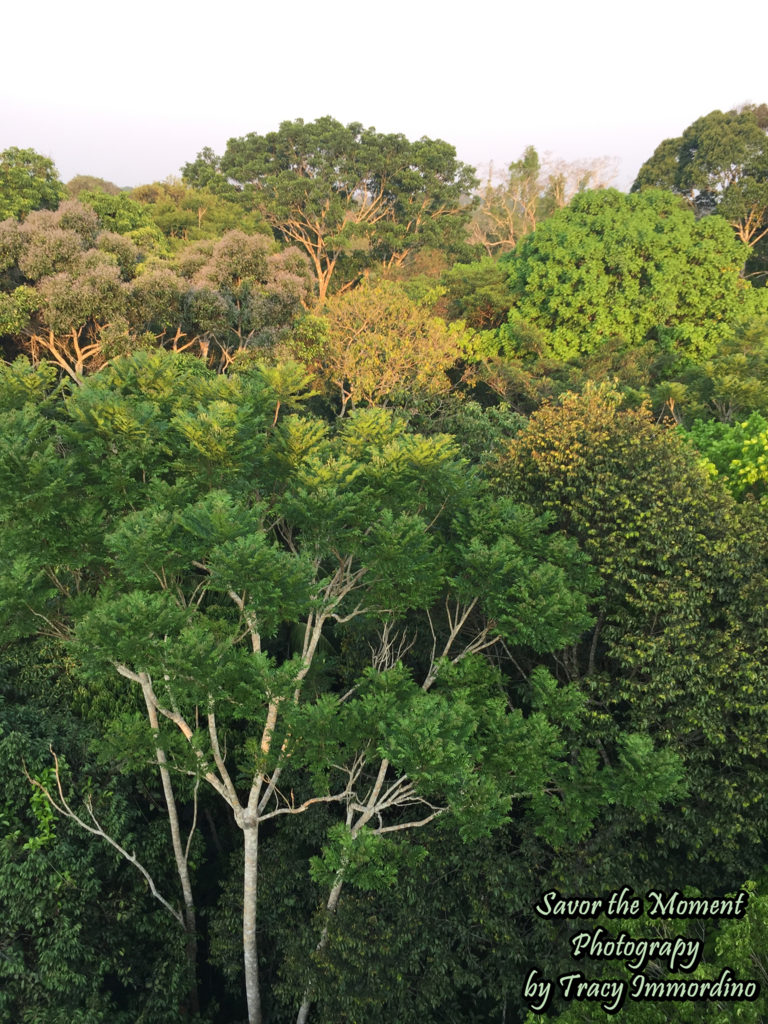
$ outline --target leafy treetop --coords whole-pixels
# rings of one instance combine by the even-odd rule
[[[401,134],[384,134],[355,122],[346,126],[327,116],[309,124],[301,120],[283,122],[277,132],[230,139],[220,165],[221,173],[238,184],[284,240],[303,246],[312,261],[318,281],[320,305],[325,301],[333,277],[341,290],[355,282],[366,268],[376,262],[400,263],[418,247],[462,245],[461,232],[471,209],[466,197],[476,183],[472,169],[456,160],[455,149],[446,142],[424,138],[412,143]],[[201,155],[195,165],[185,167],[186,181],[211,186],[219,167],[217,159]]]

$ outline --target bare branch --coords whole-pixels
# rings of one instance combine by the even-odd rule
[[[91,834],[101,837],[120,853],[123,858],[140,872],[147,882],[151,893],[181,926],[185,926],[183,915],[170,904],[159,892],[151,875],[141,862],[103,829],[93,812],[92,801],[89,796],[86,801],[86,806],[93,825],[88,824],[70,806],[64,795],[57,755],[49,748],[54,760],[54,767],[59,800],[57,801],[45,785],[30,776],[25,765],[22,769],[28,781],[35,787],[40,790],[53,808],[60,815],[73,821],[81,828]]]
[[[209,707],[207,715],[209,736],[211,743],[211,747],[219,774],[228,793],[230,806],[234,810],[241,805],[236,791],[221,754],[213,706],[213,698],[209,695]]]
[[[378,828],[374,830],[375,834],[381,834],[425,826],[445,811],[444,807],[436,810],[425,818],[416,821],[412,821]]]
[[[326,803],[341,802],[346,800],[350,794],[347,788],[339,794],[331,794],[319,797],[310,798],[299,805],[292,806],[280,807],[268,813],[261,816],[261,821],[266,821],[277,816],[288,814],[293,815],[302,813],[307,810],[310,806],[321,803]]]

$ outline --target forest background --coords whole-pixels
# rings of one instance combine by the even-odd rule
[[[483,182],[446,141],[408,138],[325,117],[231,139],[221,156],[207,147],[174,178],[125,190],[92,175],[62,183],[51,160],[23,147],[0,152],[0,270],[2,527],[0,754],[4,772],[0,849],[0,1017],[18,1022],[525,1021],[524,979],[533,965],[553,977],[569,969],[568,938],[578,923],[541,921],[532,910],[543,892],[603,893],[616,888],[751,892],[746,918],[711,928],[697,978],[718,977],[725,965],[766,985],[766,526],[768,451],[768,108],[749,105],[703,116],[648,157],[628,195],[613,188],[605,162],[543,161],[533,147]],[[681,1004],[674,1020],[720,1020],[721,1005]],[[594,1005],[550,1006],[562,1022],[594,1019]],[[649,1021],[656,1008],[628,1003],[625,1018]],[[763,1020],[764,994],[739,1019]],[[643,922],[643,934],[663,934],[664,923]]]

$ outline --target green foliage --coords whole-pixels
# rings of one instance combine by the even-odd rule
[[[20,219],[33,210],[46,209],[56,209],[66,194],[53,161],[30,149],[11,147],[0,153],[0,221],[10,217]]]
[[[22,768],[40,781],[55,786],[48,746],[54,742],[75,776],[82,771],[91,776],[97,814],[119,834],[140,839],[156,877],[165,884],[161,834],[150,804],[132,799],[111,764],[103,774],[88,759],[89,732],[71,711],[73,687],[64,650],[49,641],[4,645],[0,659],[0,768],[4,779],[0,801],[0,883],[4,896],[0,935],[0,1018],[10,1021],[62,1024],[75,1020],[90,1024],[133,1024],[138,1018],[150,1024],[181,1020],[184,986],[183,951],[175,933],[153,909],[142,883],[122,868],[106,850],[56,816],[44,796],[30,786]]]
[[[182,169],[182,178],[185,183],[195,188],[209,190],[211,193],[233,199],[237,197],[237,190],[222,171],[222,158],[216,155],[210,147],[204,147],[195,160],[184,165]]]
[[[401,284],[385,281],[375,286],[363,284],[349,293],[333,297],[327,305],[321,348],[312,363],[318,381],[339,394],[341,414],[359,404],[405,406],[415,412],[439,409],[453,389],[452,372],[457,376],[456,367],[467,351],[468,337],[461,324],[448,325],[431,313],[426,304],[412,301]],[[301,339],[297,354],[307,351],[307,341]],[[320,333],[312,331],[311,343]],[[305,325],[305,332],[313,330],[311,325]]]
[[[424,245],[448,247],[461,245],[461,233],[469,211],[460,201],[475,183],[471,169],[456,160],[454,148],[439,140],[422,139],[411,144],[403,135],[386,135],[356,123],[345,126],[328,116],[311,123],[283,121],[278,131],[261,136],[255,133],[229,141],[221,165],[210,151],[185,168],[185,180],[200,185],[219,180],[220,173],[235,181],[284,241],[301,246],[312,261],[318,279],[320,304],[324,302],[332,276],[339,287],[352,283],[365,268],[377,262],[399,261]]]
[[[488,330],[500,327],[505,321],[513,300],[508,281],[508,271],[505,262],[486,257],[481,260],[470,264],[456,264],[442,276],[445,293],[438,307],[450,320],[463,319],[474,330]]]
[[[142,204],[133,199],[125,191],[114,194],[102,191],[92,191],[84,190],[78,196],[79,201],[89,206],[95,211],[104,230],[129,237],[145,255],[152,253],[163,255],[167,253],[167,244],[160,230],[155,224],[149,210]]]
[[[513,301],[508,323],[499,333],[507,352],[514,354],[525,331],[530,328],[543,332],[550,352],[561,360],[592,352],[614,335],[634,346],[666,332],[683,354],[710,357],[721,339],[728,337],[735,325],[762,310],[759,294],[740,277],[747,251],[722,221],[708,218],[699,221],[676,199],[653,189],[628,197],[614,190],[584,193],[526,237],[507,260]]]
[[[36,305],[36,297],[32,289],[26,286],[20,286],[10,293],[0,293],[0,335],[11,335],[19,333],[27,323],[32,312]]]
[[[239,793],[280,771],[276,808],[290,815],[298,805],[329,802],[328,829],[345,785],[359,808],[372,799],[376,814],[328,833],[323,880],[344,869],[344,880],[378,893],[419,859],[399,833],[442,821],[468,842],[477,842],[507,821],[513,801],[531,806],[543,836],[584,835],[605,801],[637,802],[619,767],[611,774],[585,753],[573,763],[562,737],[585,715],[582,701],[557,685],[543,685],[534,706],[510,709],[498,673],[478,654],[500,637],[518,647],[544,652],[576,639],[589,621],[582,581],[590,575],[571,541],[551,534],[550,521],[493,498],[448,437],[414,435],[403,420],[382,409],[359,410],[331,430],[301,410],[306,381],[296,367],[261,369],[253,362],[227,379],[192,359],[158,352],[117,360],[70,392],[56,393],[50,371],[8,367],[1,378],[6,392],[0,545],[6,566],[0,609],[6,636],[51,632],[71,640],[80,686],[104,725],[95,749],[106,767],[116,758],[140,780],[157,744],[180,775],[179,800],[197,780],[205,788],[223,756]],[[631,764],[652,774],[657,799],[668,783],[653,751],[617,741]],[[136,719],[142,693],[135,679],[151,681],[162,716],[154,735]],[[563,810],[549,807],[551,784],[562,796]],[[299,411],[281,418],[279,401],[293,404]],[[379,803],[371,796],[380,777]],[[112,818],[120,836],[127,826]]]
[[[667,855],[696,856],[702,873],[708,860],[743,875],[754,868],[753,855],[762,839],[762,813],[766,726],[759,724],[766,707],[761,665],[765,654],[763,626],[765,533],[748,508],[740,509],[699,464],[695,453],[673,432],[654,426],[645,410],[621,411],[618,396],[605,388],[588,388],[582,396],[566,395],[560,407],[543,407],[511,445],[509,459],[499,458],[499,483],[513,495],[555,516],[555,523],[578,540],[600,575],[603,591],[590,607],[598,619],[595,630],[561,660],[568,677],[578,679],[594,705],[591,734],[612,745],[617,727],[651,736],[657,744],[684,757],[689,795],[676,812],[657,819],[658,847],[646,839],[644,846],[659,872],[664,870],[656,859],[663,841]]]
[[[754,411],[768,414],[768,321],[763,317],[758,317],[742,325],[720,343],[717,349],[708,359],[670,368],[685,387],[681,402],[681,410],[684,421],[689,426],[695,418],[705,419],[713,416],[723,423],[730,424]]]
[[[32,812],[37,820],[37,834],[29,839],[24,845],[23,850],[37,850],[54,842],[56,837],[56,816],[48,800],[43,793],[42,789],[55,787],[55,770],[50,767],[40,772],[34,781],[38,784],[33,788],[30,799]]]
[[[753,247],[768,231],[768,137],[765,124],[760,122],[759,109],[747,104],[744,108],[723,113],[718,110],[698,119],[685,130],[680,138],[664,140],[650,159],[642,166],[632,187],[633,192],[649,187],[668,189],[688,198],[700,214],[716,212],[736,229],[741,240]]]
[[[99,177],[91,175],[83,175],[81,174],[74,177],[66,183],[66,189],[69,196],[75,199],[84,191],[93,192],[101,191],[111,195],[117,195],[121,190],[116,184]]]
[[[97,213],[103,229],[120,234],[127,234],[138,229],[152,226],[152,217],[143,206],[124,192],[113,194],[102,191],[86,191],[80,192],[79,201],[88,205]]]
[[[310,875],[313,881],[323,888],[331,889],[339,872],[343,869],[347,883],[360,890],[376,892],[394,886],[397,880],[398,869],[406,865],[418,863],[427,854],[423,848],[409,846],[364,829],[353,836],[342,822],[331,827],[328,834],[328,842],[321,856],[312,858],[310,864]]]
[[[731,425],[707,421],[696,421],[686,433],[704,459],[707,466],[722,478],[736,498],[740,499],[749,494],[764,502],[768,491],[768,421],[762,414],[755,412],[745,421]]]
[[[177,180],[169,179],[163,182],[140,186],[131,190],[130,198],[146,206],[155,224],[171,242],[178,246],[197,240],[219,238],[228,231],[236,229],[250,233],[265,234],[271,238],[271,230],[259,214],[248,210],[238,200],[233,188],[229,185],[229,196],[218,193],[210,187],[192,188]]]

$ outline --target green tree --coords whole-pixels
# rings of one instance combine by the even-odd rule
[[[753,412],[746,421],[729,424],[717,422],[696,420],[685,433],[703,457],[706,466],[720,477],[734,496],[739,500],[750,494],[764,504],[768,493],[768,421],[760,412]]]
[[[79,201],[91,207],[97,213],[100,223],[104,230],[127,236],[137,244],[145,257],[152,254],[163,256],[167,254],[167,243],[161,231],[154,222],[150,210],[123,191],[114,194],[99,190],[90,191],[84,190],[79,195]]]
[[[441,140],[422,139],[412,143],[401,135],[379,133],[356,123],[345,126],[328,116],[306,125],[302,119],[282,123],[278,131],[229,140],[220,171],[239,184],[283,240],[302,247],[311,260],[318,282],[318,302],[324,304],[333,278],[338,291],[349,287],[374,263],[397,264],[422,246],[449,247],[463,244],[462,231],[471,210],[465,198],[475,184],[472,169],[456,160],[455,149]],[[186,180],[199,184],[204,180],[186,168]]]
[[[340,415],[362,404],[405,406],[411,409],[438,404],[450,394],[454,386],[448,372],[454,371],[465,353],[467,336],[461,324],[447,325],[423,304],[410,300],[402,286],[391,282],[383,282],[376,286],[364,284],[350,293],[332,297],[327,306],[324,319],[326,338],[313,362],[318,381],[336,391],[340,399]]]
[[[222,168],[222,158],[216,154],[210,147],[204,147],[194,162],[187,162],[182,169],[182,177],[184,182],[196,189],[205,189],[215,194],[234,200],[238,200],[238,189],[227,177]]]
[[[56,209],[66,193],[53,161],[31,149],[21,149],[17,147],[10,147],[0,153],[0,221],[10,217],[20,219],[33,210],[44,209]]]
[[[768,234],[768,127],[761,116],[761,108],[749,105],[726,113],[717,110],[697,120],[685,130],[680,138],[664,140],[649,160],[642,166],[632,187],[633,193],[648,187],[668,189],[688,199],[700,215],[717,212],[731,224],[741,241],[752,247]]]
[[[548,522],[489,494],[446,437],[421,438],[385,410],[370,409],[343,420],[336,433],[306,415],[283,416],[272,373],[251,369],[225,379],[194,360],[157,352],[117,361],[64,398],[52,392],[52,373],[18,364],[3,370],[2,545],[7,566],[0,603],[8,638],[42,632],[73,640],[81,671],[96,691],[112,693],[117,713],[140,703],[147,715],[141,750],[150,747],[161,778],[189,930],[193,927],[185,874],[188,849],[175,807],[185,778],[208,787],[226,809],[243,848],[242,906],[243,959],[249,1021],[260,1021],[256,893],[259,834],[320,806],[337,817],[312,873],[326,887],[325,920],[332,918],[344,884],[375,888],[393,877],[400,833],[449,817],[468,841],[504,822],[513,798],[532,800],[550,830],[564,829],[570,819],[587,829],[615,779],[600,772],[597,755],[572,764],[558,736],[562,721],[573,722],[583,702],[543,673],[536,675],[534,707],[510,709],[497,675],[479,656],[505,642],[544,652],[576,638],[587,623],[584,597],[573,581],[584,576],[584,564],[571,542],[548,533]],[[623,802],[635,790],[624,778],[612,798]],[[584,774],[590,799],[567,793]],[[305,1017],[314,996],[309,975],[301,1000]],[[653,772],[655,755],[649,746],[637,756]],[[57,807],[75,809],[47,787]],[[328,932],[321,929],[316,951],[324,950]],[[560,800],[547,795],[554,775]],[[46,521],[46,545],[40,545],[40,522]],[[334,669],[323,652],[338,651]]]
[[[688,356],[708,357],[735,326],[763,308],[763,300],[740,276],[748,250],[718,217],[699,220],[675,198],[655,189],[628,196],[611,189],[577,195],[568,207],[559,211],[524,239],[508,259],[510,289],[514,297],[508,324],[500,330],[501,343],[513,354],[521,338],[530,327],[543,334],[553,355],[563,360],[592,352],[612,337],[637,346],[650,337],[666,335]]]
[[[594,712],[594,727],[607,744],[616,725],[646,733],[684,757],[691,795],[674,814],[668,812],[641,841],[656,872],[685,878],[687,857],[696,856],[698,872],[722,883],[724,870],[732,885],[760,868],[761,846],[765,839],[766,696],[763,666],[766,655],[764,627],[766,535],[761,520],[749,506],[738,506],[704,467],[676,431],[656,426],[647,409],[621,410],[619,396],[603,386],[564,396],[560,405],[540,408],[499,461],[499,484],[515,497],[553,515],[558,526],[579,541],[602,578],[602,595],[591,605],[597,626],[580,644],[560,655],[559,671],[585,689]],[[585,865],[595,855],[604,880],[610,869],[604,847],[583,853]]]
[[[441,284],[446,291],[437,304],[438,310],[450,320],[462,319],[471,328],[481,331],[497,329],[505,322],[512,303],[512,297],[508,281],[508,272],[504,262],[490,257],[467,264],[456,264],[442,275]]]
[[[96,176],[80,174],[74,177],[66,183],[67,194],[73,199],[77,199],[83,191],[94,192],[100,191],[111,195],[117,195],[122,191],[119,186],[112,182]]]
[[[44,1021],[48,1024],[134,1024],[138,1016],[149,1024],[164,1024],[190,1018],[183,1011],[188,994],[183,945],[173,923],[153,912],[143,878],[125,871],[106,845],[94,844],[82,830],[52,814],[40,791],[31,789],[24,772],[42,784],[54,784],[49,748],[53,743],[72,773],[91,780],[94,807],[102,820],[121,835],[142,834],[142,850],[156,878],[165,886],[167,876],[163,821],[153,812],[152,801],[137,800],[136,784],[97,758],[89,748],[99,731],[95,721],[87,722],[72,709],[77,686],[68,671],[72,661],[57,642],[40,640],[13,644],[5,641],[0,649],[0,765],[4,779],[0,805],[0,884],[3,894],[3,914],[0,923],[0,1019],[21,1022]]]
[[[139,186],[131,190],[130,198],[146,206],[150,212],[154,222],[166,237],[179,243],[209,238],[218,238],[228,231],[236,229],[250,233],[260,233],[272,237],[271,229],[258,213],[246,210],[236,196],[227,198],[208,188],[194,188],[176,179],[169,179],[162,182]]]

